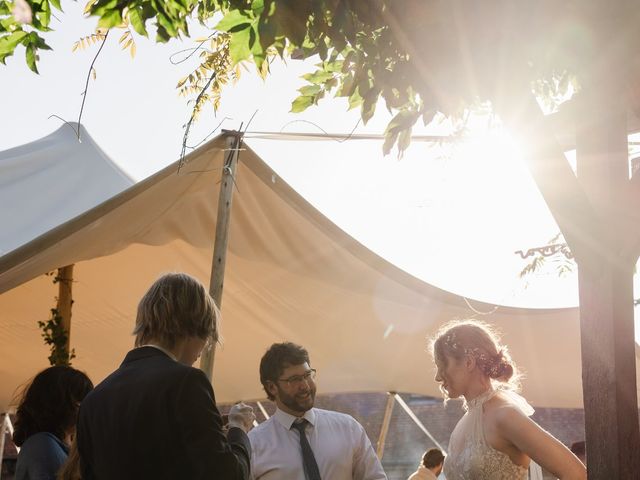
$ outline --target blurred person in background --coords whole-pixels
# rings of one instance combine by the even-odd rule
[[[86,374],[69,366],[52,366],[38,373],[24,391],[17,407],[15,426],[13,441],[20,449],[17,459],[15,480],[55,480],[56,475],[66,460],[76,432],[76,424],[79,406],[88,393],[93,389],[93,384]]]
[[[435,480],[440,474],[442,472],[444,460],[444,454],[439,448],[432,448],[424,453],[421,463],[416,471],[407,480]]]

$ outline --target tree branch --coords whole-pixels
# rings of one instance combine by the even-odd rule
[[[79,114],[78,121],[78,128],[77,135],[78,141],[80,141],[81,123],[81,119],[83,112],[87,92],[92,70],[94,65],[104,46],[106,42],[110,29],[105,34],[102,42],[98,50],[91,63],[87,76],[84,90],[82,93],[83,98]]]
[[[528,92],[520,115],[514,115],[509,112],[499,112],[510,130],[525,140],[525,157],[531,173],[550,210],[572,251],[578,260],[584,257],[598,245],[601,237],[599,222],[587,196],[566,159],[562,148],[556,139],[550,125],[540,109],[533,94]]]

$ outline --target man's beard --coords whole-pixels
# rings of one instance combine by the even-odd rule
[[[278,386],[279,400],[292,411],[301,412],[306,412],[312,408],[315,400],[316,390],[315,386],[310,387],[308,391],[295,395],[290,395],[285,392]],[[310,395],[304,399],[296,398],[298,397],[307,393]]]

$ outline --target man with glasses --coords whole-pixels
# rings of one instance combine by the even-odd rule
[[[309,353],[303,347],[289,342],[272,345],[263,356],[260,365],[260,379],[268,398],[276,403],[276,412],[271,418],[249,432],[252,449],[251,472],[253,480],[386,480],[386,476],[363,427],[349,415],[331,411],[314,408],[316,370],[310,367]]]

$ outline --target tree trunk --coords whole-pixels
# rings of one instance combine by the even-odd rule
[[[627,132],[627,110],[624,93],[624,87],[615,70],[595,71],[587,80],[580,96],[580,120],[577,133],[577,167],[578,179],[585,189],[596,214],[600,226],[598,238],[592,239],[596,247],[588,257],[578,257],[579,277],[583,387],[588,475],[590,480],[621,479],[640,479],[640,437],[637,403],[633,289],[633,270],[636,259],[623,253],[626,217],[622,214],[630,207],[625,202],[625,193],[630,189]]]

